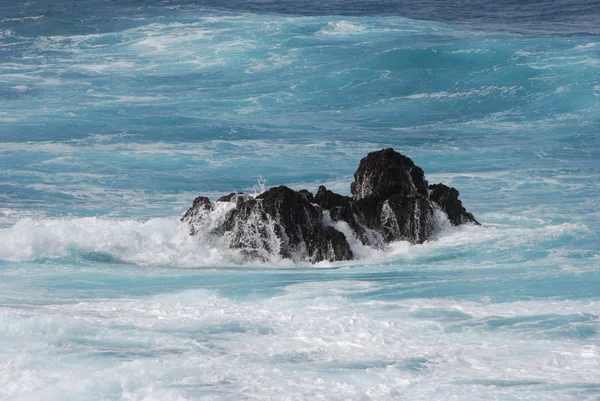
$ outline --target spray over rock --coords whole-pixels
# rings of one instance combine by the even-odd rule
[[[370,153],[361,160],[351,185],[351,197],[338,194],[320,186],[316,194],[304,190],[296,191],[285,186],[274,187],[256,196],[239,193],[232,193],[222,197],[214,203],[204,197],[198,197],[191,208],[182,216],[181,221],[189,225],[190,235],[217,242],[222,246],[236,250],[248,258],[266,260],[274,256],[301,262],[341,261],[353,259],[354,255],[346,235],[334,227],[336,222],[345,222],[363,245],[384,249],[389,242],[406,241],[415,244],[423,243],[435,233],[436,225],[434,215],[435,210],[443,211],[453,226],[468,223],[479,224],[472,214],[466,211],[458,197],[459,193],[456,189],[440,184],[429,185],[425,178],[423,170],[407,157],[390,148]],[[219,213],[220,218],[213,218],[211,214],[218,204],[227,203],[226,213]]]

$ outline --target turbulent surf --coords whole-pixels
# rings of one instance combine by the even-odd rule
[[[348,400],[527,400],[596,400],[600,395],[600,237],[600,34],[598,1],[336,1],[100,1],[34,0],[0,4],[0,400]],[[371,152],[389,147],[407,156],[426,173],[427,184],[397,203],[377,203],[373,214],[356,206],[373,187],[354,177],[359,161]],[[264,198],[300,201],[321,225],[286,248],[276,227],[232,218],[227,230],[220,230],[233,211],[265,211]],[[199,195],[206,197],[208,219],[179,221]],[[458,197],[469,211],[439,206]],[[423,214],[403,215],[409,198]],[[471,212],[480,224],[462,224]]]

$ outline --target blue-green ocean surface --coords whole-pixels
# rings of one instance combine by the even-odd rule
[[[600,400],[600,23],[599,1],[390,1],[266,1],[34,0],[26,2],[0,2],[0,400]],[[226,249],[211,248],[190,237],[178,219],[199,193],[215,198],[231,191],[259,192],[264,186],[280,185],[315,190],[321,184],[346,195],[358,163],[368,152],[392,146],[422,167],[430,183],[442,182],[460,189],[462,202],[483,225],[447,226],[425,244],[394,243],[387,251],[356,247],[356,261],[312,266],[275,258],[267,263],[238,260]]]

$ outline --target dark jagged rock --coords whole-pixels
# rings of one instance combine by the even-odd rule
[[[306,198],[310,203],[314,203],[314,198],[313,194],[309,191],[305,189],[301,189],[303,190],[297,191]]]
[[[236,195],[240,195],[244,194],[240,192],[236,193],[232,193],[234,192],[230,193],[231,194],[221,196],[218,200],[217,198],[217,202],[230,202]]]
[[[472,222],[479,225],[472,214],[467,212],[458,198],[458,191],[442,184],[428,185],[422,169],[414,164],[412,160],[390,148],[370,153],[362,159],[351,186],[352,197],[340,195],[320,186],[315,196],[307,190],[296,191],[284,186],[274,187],[257,196],[235,193],[223,196],[217,201],[229,204],[217,207],[204,197],[197,197],[192,206],[180,220],[189,224],[191,235],[199,235],[203,224],[210,229],[202,235],[252,258],[269,259],[274,255],[299,261],[306,260],[311,262],[348,260],[354,257],[346,234],[365,245],[384,248],[388,242],[403,240],[416,244],[425,242],[436,229],[433,216],[436,209],[444,211],[453,225]]]
[[[184,214],[180,220],[183,222],[188,222],[190,229],[190,235],[196,235],[196,234],[200,228],[197,223],[202,223],[205,217],[209,212],[213,210],[213,205],[211,201],[206,197],[202,196],[198,196],[194,201],[192,207]]]
[[[193,203],[193,207],[188,212],[192,211],[192,209],[198,210],[208,210],[212,209],[213,206],[211,201],[206,197],[202,196],[198,196],[194,201]],[[187,212],[186,215],[188,214]]]
[[[336,207],[346,207],[350,205],[351,198],[337,194],[326,188],[325,186],[321,185],[318,189],[314,199],[317,204],[326,209],[330,209]]]
[[[275,222],[276,233],[281,239],[280,254],[284,257],[292,258],[296,255],[303,253],[305,247],[311,262],[342,260],[352,259],[353,255],[349,245],[344,234],[330,227],[326,227],[323,223],[323,210],[311,203],[306,193],[297,192],[285,186],[279,186],[268,190],[255,199],[262,201],[262,208]]]
[[[443,211],[446,213],[451,223],[456,226],[465,223],[471,222],[480,225],[480,224],[471,213],[467,212],[463,206],[462,201],[458,199],[459,191],[452,187],[449,187],[443,184],[434,184],[429,186],[429,199]]]
[[[424,177],[423,170],[419,167],[408,157],[396,152],[391,147],[377,152],[372,152],[362,159],[354,176],[355,180],[351,185],[351,192],[359,207],[366,223],[369,228],[379,231],[383,236],[385,242],[404,240],[414,243],[422,243],[427,239],[432,230],[432,220],[433,210],[427,201],[428,191],[428,184]]]
[[[411,159],[393,150],[391,147],[377,152],[371,152],[364,158],[360,162],[358,169],[354,175],[355,180],[351,185],[351,192],[355,200],[358,200],[373,197],[380,199],[386,199],[393,195],[401,195],[407,197],[427,197],[427,182],[424,178],[424,174],[422,169],[414,164]]]
[[[353,254],[344,234],[323,224],[323,212],[321,208],[310,201],[312,194],[295,191],[285,186],[278,186],[270,189],[255,197],[245,194],[230,194],[219,199],[220,202],[236,203],[226,214],[223,220],[212,229],[212,234],[221,238],[229,248],[239,250],[242,254],[252,258],[265,260],[274,255],[297,260],[306,259],[314,263],[326,260],[331,261],[352,259]],[[195,228],[198,224],[198,220],[206,219],[204,202],[198,202],[181,219]],[[196,229],[191,231],[193,235],[197,233]]]
[[[349,244],[344,234],[330,226],[328,226],[315,231],[314,235],[309,238],[307,242],[307,248],[309,249],[310,259],[313,263],[317,261],[327,261],[332,262],[342,260],[349,260],[353,258],[353,254]]]
[[[363,214],[358,204],[350,197],[343,196],[326,189],[326,187],[321,185],[318,190],[315,196],[315,201],[324,211],[328,212],[329,216],[333,222],[337,222],[341,221],[347,223],[358,238],[364,243],[374,243],[377,241],[372,241],[369,237],[370,232],[367,230],[370,226],[366,224]]]
[[[410,241],[412,243],[422,243],[426,241],[433,229],[433,219],[432,221],[433,210],[426,198],[418,197],[407,197],[400,195],[393,195],[384,202],[381,206],[381,231],[386,242],[390,242],[400,240]]]
[[[294,253],[300,251],[299,247],[304,242],[309,239],[322,224],[320,220],[321,215],[321,211],[307,200],[305,196],[285,186],[278,186],[270,189],[258,196],[256,200],[260,202],[262,210],[276,223],[275,227],[276,233],[282,239],[280,252],[282,256],[288,258],[292,257]]]

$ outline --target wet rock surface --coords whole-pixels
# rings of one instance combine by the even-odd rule
[[[458,199],[459,191],[452,187],[449,187],[443,184],[434,184],[429,186],[429,200],[436,205],[443,211],[446,213],[450,221],[454,225],[458,225],[471,222],[479,225],[479,223],[471,213],[467,212],[463,205],[461,200]]]
[[[387,199],[393,195],[400,195],[406,197],[426,197],[428,184],[424,177],[424,173],[422,169],[414,164],[410,158],[399,153],[390,148],[379,151],[370,153],[360,161],[359,167],[354,175],[355,180],[351,185],[351,192],[354,199],[358,200],[373,197],[379,199]]]
[[[424,176],[423,170],[409,158],[389,148],[370,153],[361,160],[351,185],[352,197],[340,195],[320,186],[315,195],[305,189],[296,191],[285,186],[274,187],[257,196],[235,193],[223,196],[214,203],[202,196],[196,198],[192,206],[180,219],[189,225],[191,236],[208,236],[223,246],[237,250],[246,257],[265,260],[275,255],[297,261],[321,262],[351,260],[354,256],[349,243],[359,241],[365,245],[380,248],[393,241],[404,240],[416,244],[425,242],[436,230],[433,216],[436,209],[445,213],[452,224],[479,223],[463,206],[457,190],[442,184],[429,185]]]

